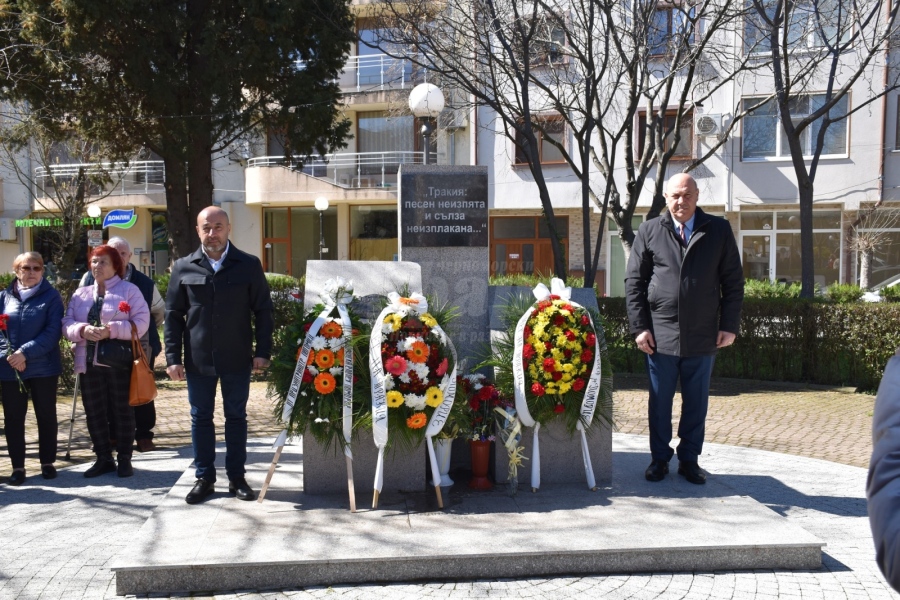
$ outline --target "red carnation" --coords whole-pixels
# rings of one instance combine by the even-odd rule
[[[570,304],[566,303],[562,308],[563,309],[572,312],[574,312],[574,307]]]
[[[470,399],[469,404],[470,408],[474,411],[478,411],[479,410],[481,405],[481,401],[476,397],[474,397]]]
[[[6,331],[7,329],[7,322],[9,318],[8,314],[4,314],[0,315],[0,331]]]
[[[587,349],[586,349],[582,352],[581,357],[581,361],[585,363],[586,363],[590,362],[593,358],[593,354],[591,350]]]
[[[591,323],[587,314],[582,314],[581,319],[581,324],[585,326],[587,326]]]
[[[562,376],[562,372],[556,371],[552,373],[552,377],[554,381],[558,381],[561,380]]]
[[[545,393],[545,389],[541,384],[536,382],[532,384],[531,389],[532,393],[537,396],[543,396]]]
[[[586,334],[585,339],[588,345],[594,345],[596,341],[596,337],[594,333],[590,332]]]
[[[130,306],[126,301],[121,301],[118,305],[118,311],[121,312],[126,313],[130,312],[131,307]]]
[[[572,350],[568,349],[564,349],[563,352],[566,359],[570,359],[572,355]]]
[[[582,378],[578,378],[573,381],[572,385],[572,389],[577,392],[577,391],[581,391],[585,386],[585,382]]]
[[[551,294],[549,297],[550,300],[559,300],[560,298],[560,296],[559,295]]]
[[[523,348],[523,355],[526,359],[530,360],[535,354],[535,350],[531,344],[525,344]]]
[[[556,315],[554,318],[554,325],[561,327],[566,324],[565,323],[565,317],[561,315]]]
[[[569,329],[565,331],[565,335],[568,341],[574,341],[576,338],[576,334],[570,329]]]
[[[549,358],[544,359],[543,364],[543,369],[548,372],[552,372],[555,368],[555,362],[553,358],[547,357]]]
[[[523,331],[523,335],[526,339],[532,335],[532,329],[528,326],[526,325]]]
[[[309,371],[308,369],[305,369],[303,375],[302,379],[302,383],[309,383],[313,381],[313,376]]]
[[[564,412],[565,409],[563,405],[561,404],[556,404],[554,408],[554,412],[556,413],[560,413]]]

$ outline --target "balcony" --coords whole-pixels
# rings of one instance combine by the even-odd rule
[[[286,159],[282,156],[270,156],[253,158],[248,161],[247,167],[270,167],[277,166],[284,167],[347,189],[381,188],[385,189],[396,188],[398,168],[403,164],[423,164],[423,152],[399,151],[390,152],[348,153],[329,154],[324,156],[318,155]]]
[[[359,93],[410,88],[424,80],[424,71],[420,68],[415,66],[407,59],[398,59],[382,54],[349,56],[344,68],[339,77],[335,80],[341,88],[342,93]],[[299,69],[303,68],[304,62],[299,60],[297,64]]]
[[[49,167],[37,167],[34,171],[34,193],[36,198],[45,198],[54,196],[58,189],[70,187],[82,168],[88,176],[108,178],[110,180],[102,185],[90,183],[86,193],[90,196],[114,196],[164,194],[165,169],[163,161],[138,161],[127,164],[117,163],[62,164]]]

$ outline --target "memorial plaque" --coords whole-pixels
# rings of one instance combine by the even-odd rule
[[[404,165],[401,174],[400,224],[402,244],[405,248],[464,247],[488,246],[488,215],[487,172],[479,169],[443,167],[438,172],[432,167],[419,167]]]

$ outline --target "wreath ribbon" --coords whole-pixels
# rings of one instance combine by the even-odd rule
[[[515,404],[521,423],[527,427],[533,427],[533,446],[531,480],[532,487],[537,490],[540,486],[540,460],[539,437],[540,425],[529,412],[526,398],[525,375],[522,358],[524,343],[524,330],[532,311],[530,307],[522,316],[517,323],[514,336],[514,350],[513,369]],[[592,422],[599,394],[601,365],[600,366],[599,338],[595,336],[594,365],[583,397],[580,411],[581,417],[576,427],[580,432],[583,459],[588,487],[592,489],[596,486],[586,434],[585,425]],[[532,292],[538,303],[554,295],[567,302],[577,309],[583,307],[571,300],[571,287],[565,286],[564,282],[557,278],[553,278],[549,289],[542,283],[537,284]],[[596,330],[589,312],[585,311],[588,316],[592,329]]]

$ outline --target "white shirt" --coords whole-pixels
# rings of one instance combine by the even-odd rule
[[[206,252],[201,245],[201,250],[206,257],[215,273],[221,268],[222,263],[227,255],[228,251],[230,248],[230,241],[226,242],[226,247],[222,254],[218,260],[213,260]]]

